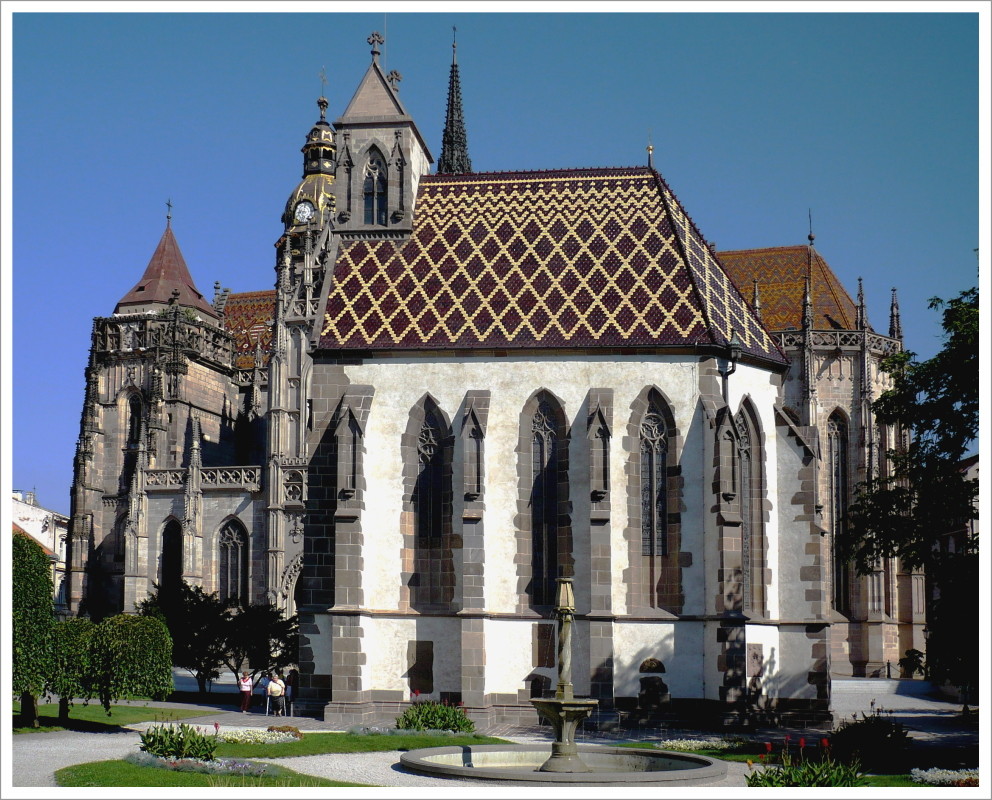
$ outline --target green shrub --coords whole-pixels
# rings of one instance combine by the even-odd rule
[[[152,726],[140,735],[141,743],[140,749],[158,757],[176,759],[183,758],[213,761],[218,742],[216,736],[206,736],[199,729],[182,722],[179,726],[171,725]]]
[[[868,785],[867,779],[860,771],[860,766],[857,759],[850,763],[844,763],[836,760],[827,749],[818,761],[807,760],[801,753],[798,759],[794,759],[787,750],[782,752],[777,765],[767,765],[754,770],[752,761],[748,761],[750,772],[745,779],[748,787],[855,787]]]
[[[883,709],[876,708],[872,700],[871,715],[862,714],[861,718],[843,722],[831,735],[830,742],[834,757],[839,761],[850,762],[855,759],[860,760],[864,768],[872,772],[887,771],[903,772],[907,750],[912,740],[904,726],[883,715]]]
[[[475,731],[475,725],[468,717],[461,706],[455,706],[431,700],[426,700],[413,703],[396,721],[396,728],[401,729],[421,731],[430,730],[445,730],[468,733]]]

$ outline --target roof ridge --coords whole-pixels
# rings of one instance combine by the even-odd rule
[[[485,178],[489,176],[511,176],[515,175],[526,176],[546,174],[584,174],[601,173],[624,174],[638,174],[649,175],[650,169],[646,167],[579,167],[575,168],[565,168],[530,170],[510,170],[479,172],[456,174],[433,174],[422,176],[421,180],[429,182],[444,182],[452,180],[463,180],[467,177],[476,178]]]

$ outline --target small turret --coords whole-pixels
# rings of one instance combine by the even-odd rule
[[[903,332],[901,323],[899,306],[897,296],[897,291],[894,286],[891,290],[890,320],[889,333],[889,337],[901,340],[903,339]]]
[[[322,95],[317,101],[321,116],[311,129],[301,150],[303,154],[303,178],[288,199],[282,220],[288,229],[302,229],[310,225],[321,226],[330,216],[334,207],[333,184],[336,165],[336,149],[333,130],[325,118],[329,100]]]

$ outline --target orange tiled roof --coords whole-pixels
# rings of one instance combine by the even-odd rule
[[[856,305],[829,266],[816,250],[806,245],[717,252],[717,257],[739,289],[751,299],[754,280],[758,281],[762,320],[771,332],[802,328],[802,310],[807,270],[811,276],[811,296],[813,307],[813,328],[855,330]]]
[[[224,310],[224,328],[235,337],[235,366],[240,369],[249,369],[254,366],[256,345],[260,343],[264,358],[263,363],[267,364],[271,347],[272,331],[270,322],[275,316],[275,290],[240,293],[229,295]]]
[[[421,181],[411,239],[342,242],[328,297],[320,343],[325,348],[368,349],[429,349],[582,347],[687,347],[725,344],[735,330],[748,354],[782,363],[785,359],[723,270],[663,179],[649,167],[539,172],[425,176]]]

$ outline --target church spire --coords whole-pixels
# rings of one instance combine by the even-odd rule
[[[897,297],[897,291],[894,286],[891,291],[892,295],[890,311],[890,316],[889,337],[902,340],[903,334],[901,323],[899,305]]]
[[[858,287],[856,313],[856,320],[855,325],[858,330],[865,330],[867,327],[867,314],[863,288],[862,278],[858,277]]]
[[[437,168],[437,174],[460,174],[472,172],[471,160],[468,153],[467,136],[463,115],[459,74],[456,56],[457,44],[455,40],[456,28],[453,27],[452,61],[449,82],[446,118],[442,139],[442,146]]]

